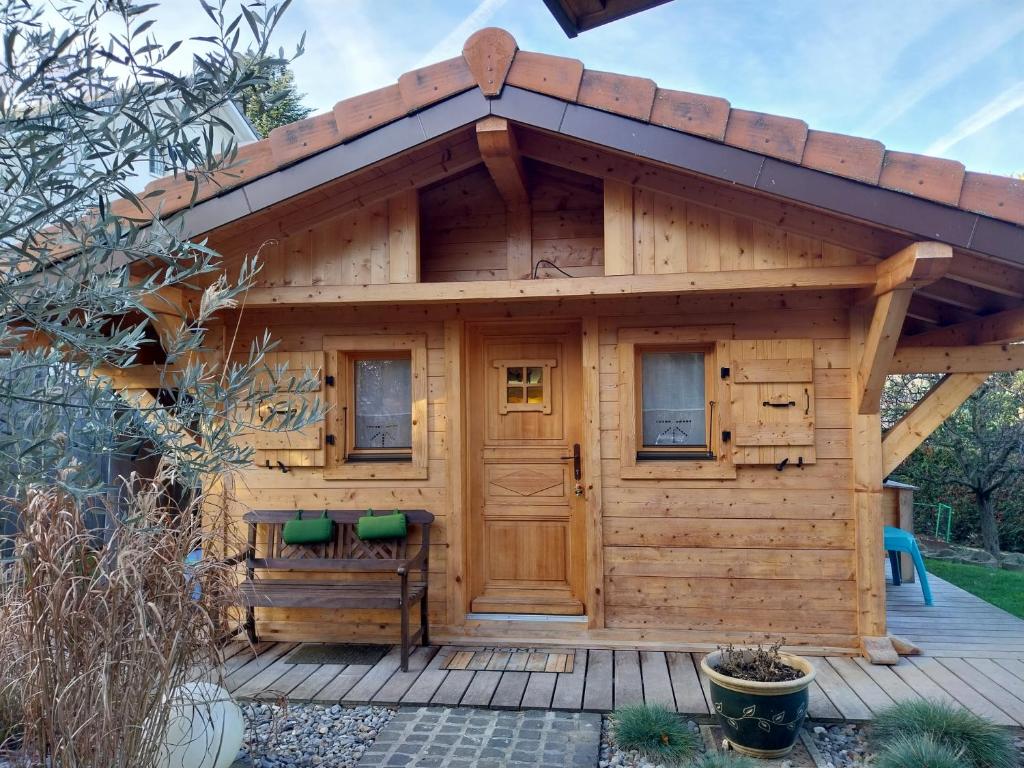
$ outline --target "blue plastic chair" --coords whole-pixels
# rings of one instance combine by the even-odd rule
[[[933,601],[927,574],[921,553],[915,538],[912,534],[904,530],[889,526],[884,526],[884,546],[889,555],[894,585],[898,586],[902,583],[900,559],[899,553],[904,552],[909,554],[913,560],[923,594],[925,604],[929,606],[933,605]]]

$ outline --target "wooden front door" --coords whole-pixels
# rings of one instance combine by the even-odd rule
[[[581,615],[584,611],[583,590],[584,561],[583,498],[577,495],[573,453],[581,438],[581,366],[580,327],[577,323],[549,322],[526,324],[509,323],[475,326],[469,335],[468,364],[468,415],[470,502],[468,571],[472,613]]]

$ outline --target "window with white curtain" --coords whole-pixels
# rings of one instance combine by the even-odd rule
[[[373,451],[412,450],[412,382],[410,357],[396,358],[364,358],[354,360],[353,382],[354,430],[352,445],[358,451]]]
[[[705,447],[707,439],[705,376],[705,354],[698,351],[647,351],[640,354],[642,385],[640,407],[642,445],[645,449],[658,448],[697,449]]]

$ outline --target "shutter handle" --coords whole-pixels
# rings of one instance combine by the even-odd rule
[[[806,400],[805,411],[805,416],[809,414],[810,402],[809,389],[805,386],[804,392]]]

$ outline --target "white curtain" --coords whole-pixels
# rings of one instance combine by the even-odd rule
[[[356,360],[355,365],[355,447],[361,449],[372,449],[411,448],[411,362],[407,359],[379,359],[375,360]]]
[[[642,422],[644,446],[702,446],[706,444],[704,354],[699,352],[651,352],[642,354]]]

